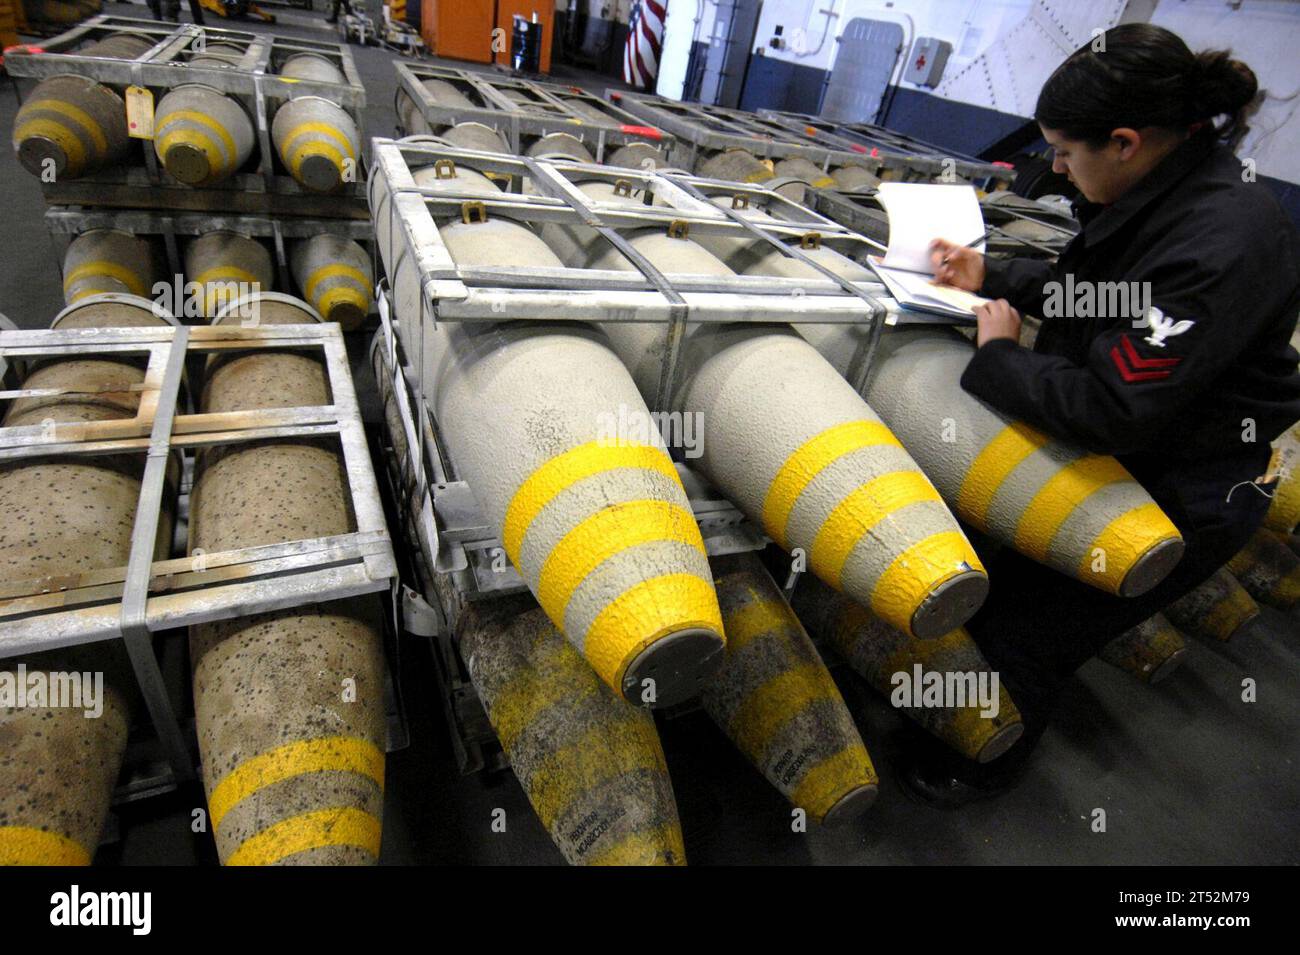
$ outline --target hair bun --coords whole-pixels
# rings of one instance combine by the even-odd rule
[[[1212,118],[1226,113],[1234,123],[1245,118],[1240,114],[1253,103],[1258,93],[1258,81],[1253,71],[1243,62],[1232,58],[1228,50],[1206,50],[1195,54],[1197,76],[1193,88],[1194,96],[1193,105],[1200,118]]]

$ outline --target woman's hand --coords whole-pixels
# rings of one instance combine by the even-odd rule
[[[998,299],[975,308],[974,313],[978,321],[977,346],[981,347],[991,340],[1002,338],[1006,338],[1018,343],[1021,326],[1021,316],[1005,299]]]
[[[974,249],[961,246],[944,239],[935,239],[930,245],[930,258],[936,281],[941,284],[949,285],[972,292],[977,292],[982,287],[985,277],[984,255]]]

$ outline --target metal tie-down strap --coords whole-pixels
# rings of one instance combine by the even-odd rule
[[[193,777],[192,763],[152,646],[152,636],[146,624],[147,601],[170,448],[170,440],[189,337],[189,328],[179,324],[174,330],[159,390],[132,537],[132,542],[123,589],[119,629],[157,735],[178,782]]]
[[[870,295],[819,262],[804,253],[801,248],[809,240],[807,235],[800,241],[800,247],[785,244],[770,236],[733,207],[718,206],[724,214],[744,227],[749,233],[770,246],[777,246],[800,261],[828,277],[841,287],[864,302],[867,308],[868,334],[858,346],[844,374],[845,378],[860,395],[865,389],[886,316],[885,308]],[[708,198],[697,188],[682,177],[666,175],[664,177],[694,197],[704,202],[709,202]],[[820,245],[820,234],[816,241]]]

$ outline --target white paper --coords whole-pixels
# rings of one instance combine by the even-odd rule
[[[878,187],[877,195],[888,216],[890,231],[888,247],[883,264],[888,267],[933,275],[929,247],[933,239],[940,238],[964,246],[983,236],[986,231],[982,213],[974,187],[968,185],[884,182]],[[985,245],[982,241],[973,248],[983,253]]]
[[[893,298],[906,308],[923,310],[952,318],[974,320],[973,309],[989,300],[969,292],[949,286],[936,285],[927,275],[901,269],[889,269],[878,257],[869,257],[869,261],[877,275],[886,286]]]

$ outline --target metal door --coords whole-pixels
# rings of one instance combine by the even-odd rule
[[[897,23],[859,18],[850,20],[841,36],[825,89],[820,115],[833,121],[874,123],[899,58],[903,54],[904,34],[902,27]]]
[[[734,108],[739,104],[745,71],[757,26],[760,4],[757,0],[720,0],[717,7],[701,77],[698,98],[700,102]]]

